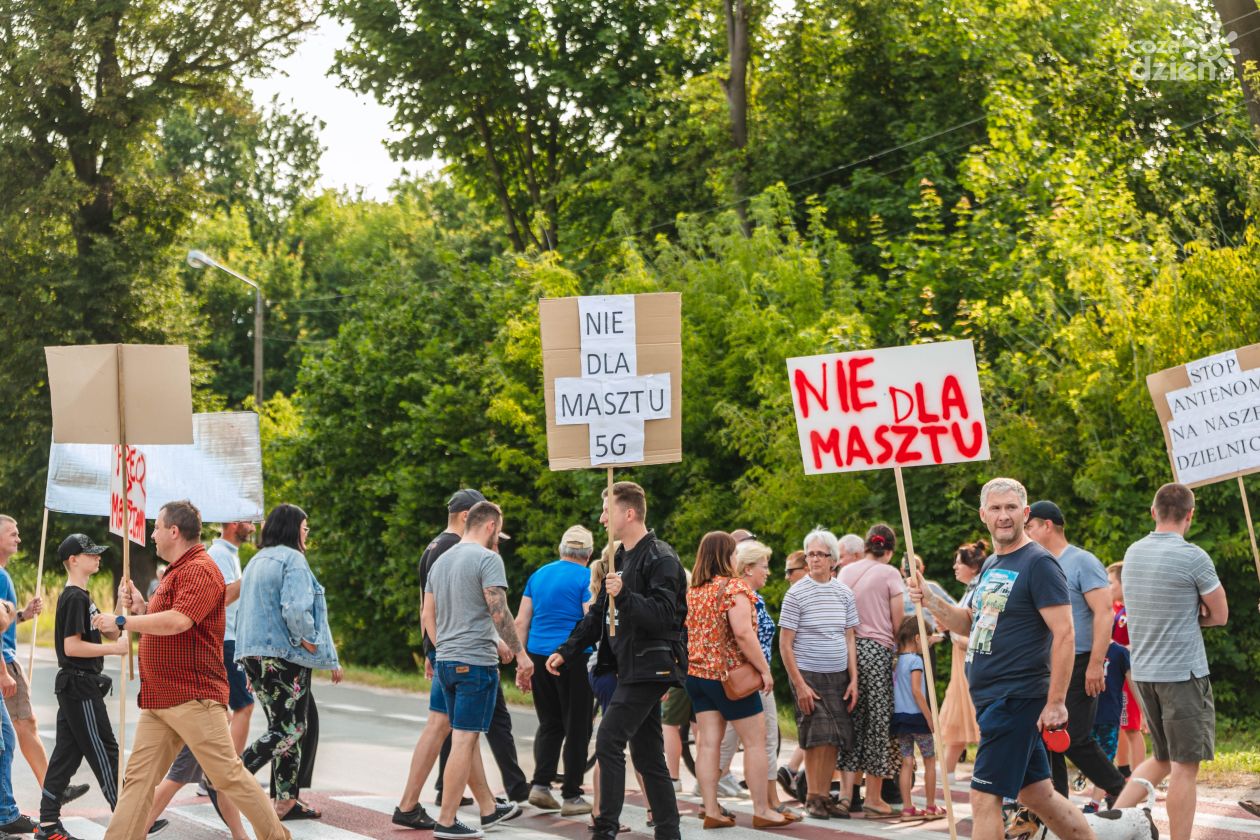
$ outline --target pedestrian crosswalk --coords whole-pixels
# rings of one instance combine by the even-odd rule
[[[323,819],[285,822],[295,840],[343,840],[429,838],[429,832],[416,832],[393,825],[390,819],[397,801],[393,797],[352,792],[310,793],[309,803],[323,812]],[[719,840],[767,840],[772,835],[807,840],[951,840],[945,819],[923,822],[867,821],[858,816],[847,820],[805,821],[785,829],[763,830],[751,828],[752,807],[746,800],[724,800],[724,806],[736,813],[737,826],[717,832]],[[588,817],[569,818],[527,807],[521,817],[488,833],[488,840],[589,840]],[[1195,824],[1194,840],[1260,840],[1260,821],[1228,801],[1201,801]],[[229,834],[209,804],[200,799],[182,799],[165,814],[171,824],[161,836],[165,840],[223,840]],[[621,820],[632,829],[622,840],[648,840],[654,833],[647,825],[648,811],[641,794],[629,792]],[[103,840],[109,814],[95,813],[66,817],[63,822],[72,835],[83,840]],[[698,817],[699,803],[693,796],[679,797],[682,840],[714,840],[715,832],[702,830]],[[956,791],[954,797],[959,837],[971,837],[970,809],[965,791]],[[1168,837],[1167,815],[1162,805],[1153,812],[1163,837]],[[479,823],[475,807],[460,814],[472,826]]]

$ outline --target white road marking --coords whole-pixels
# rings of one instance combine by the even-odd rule
[[[320,708],[324,708],[358,714],[373,713],[375,710],[371,708],[356,705],[331,703],[320,701],[318,704]]]
[[[420,723],[427,723],[427,717],[402,713],[390,713],[383,716],[393,719],[395,719],[407,722]]]
[[[103,840],[106,828],[88,819],[81,817],[64,817],[62,823],[68,833],[81,840]]]

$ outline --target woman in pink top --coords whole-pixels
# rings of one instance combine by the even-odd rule
[[[889,735],[894,708],[893,678],[895,649],[894,628],[898,627],[904,615],[904,585],[897,569],[889,563],[896,545],[896,537],[891,528],[883,523],[871,526],[866,536],[864,558],[841,568],[839,580],[854,591],[859,617],[856,644],[858,667],[858,702],[853,715],[856,738],[854,748],[840,752],[839,766],[845,773],[845,792],[850,791],[856,774],[866,774],[866,784],[863,811],[867,819],[886,819],[895,815],[891,806],[883,800],[881,788],[884,779],[897,776],[900,770],[900,756]]]

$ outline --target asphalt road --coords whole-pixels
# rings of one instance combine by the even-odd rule
[[[432,835],[394,827],[388,820],[404,782],[412,749],[427,716],[427,696],[352,685],[335,686],[321,680],[314,689],[320,710],[321,735],[314,790],[303,797],[325,812],[323,820],[285,823],[299,840],[361,840],[365,838],[425,839]],[[809,821],[775,833],[803,840],[856,840],[885,837],[921,840],[951,840],[945,819],[921,823],[875,822],[857,817],[851,820]],[[190,785],[166,813],[172,824],[161,836],[166,840],[220,840],[229,836],[206,799],[197,798]],[[1201,798],[1194,840],[1260,840],[1260,820],[1250,817],[1233,803]],[[589,840],[584,818],[563,818],[527,807],[524,815],[487,835],[524,840]],[[83,840],[100,840],[110,813],[88,768],[84,764],[74,781],[91,783],[92,791],[66,808],[66,828]],[[51,753],[56,707],[51,685],[56,669],[51,651],[40,651],[34,678],[34,700],[41,734]],[[767,840],[767,832],[751,828],[751,809],[747,800],[731,799],[723,803],[737,814],[738,827],[721,830],[720,840]],[[24,813],[37,813],[39,790],[23,757],[14,761],[13,776],[16,798]],[[531,709],[512,711],[521,765],[528,775],[532,767],[532,737],[537,725]],[[648,840],[653,834],[645,825],[647,815],[643,798],[631,789],[622,821],[632,828],[624,840]],[[696,819],[699,801],[686,793],[679,797],[683,840],[713,840]],[[970,837],[970,811],[965,790],[955,790],[953,798],[960,837]],[[128,744],[138,711],[135,705],[135,682],[130,683]],[[1154,811],[1162,836],[1167,837],[1167,825],[1161,802]],[[493,786],[500,780],[487,750],[483,750]],[[118,716],[118,693],[107,700],[115,723]],[[262,732],[263,717],[259,711],[253,720],[253,732]],[[421,800],[427,804],[433,801],[432,778]],[[684,789],[690,791],[694,782],[684,771]],[[107,670],[118,681],[116,661]],[[465,820],[476,824],[475,807]]]

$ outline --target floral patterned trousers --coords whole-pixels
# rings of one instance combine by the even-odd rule
[[[241,758],[249,773],[255,773],[268,763],[272,764],[273,793],[276,800],[296,799],[298,795],[303,740],[308,730],[308,718],[311,701],[311,669],[279,658],[265,657],[247,657],[242,661],[257,699],[262,706],[268,722],[268,730],[246,749]]]

